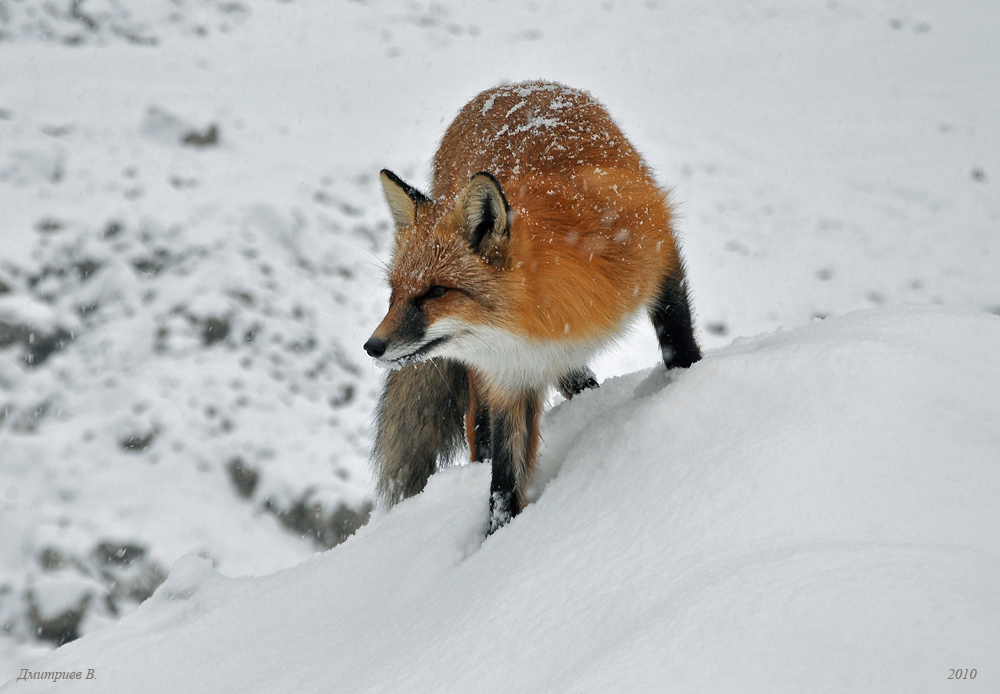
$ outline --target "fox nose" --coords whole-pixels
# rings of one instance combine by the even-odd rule
[[[375,337],[371,337],[364,345],[365,350],[372,358],[379,358],[386,352],[386,345],[385,341]]]

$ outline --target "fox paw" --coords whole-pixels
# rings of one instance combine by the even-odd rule
[[[512,507],[510,495],[499,492],[492,492],[490,500],[490,515],[488,528],[486,533],[487,537],[506,525],[510,522],[515,514]]]
[[[595,374],[590,368],[586,366],[580,369],[571,371],[560,378],[557,385],[560,392],[567,400],[572,399],[573,396],[585,390],[599,387]]]

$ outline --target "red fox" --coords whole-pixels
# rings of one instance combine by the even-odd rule
[[[649,313],[667,368],[688,367],[702,357],[694,335],[683,266],[672,231],[670,204],[645,162],[600,105],[588,93],[553,83],[530,82],[487,89],[466,105],[448,128],[434,159],[430,195],[425,195],[385,169],[380,180],[396,228],[395,249],[389,270],[390,297],[388,312],[364,346],[368,354],[391,368],[377,409],[373,455],[379,495],[387,506],[421,491],[440,460],[452,456],[466,439],[473,460],[492,460],[489,535],[522,511],[536,456],[539,416],[548,389],[555,384],[567,397],[598,384],[587,364],[594,354],[615,340],[644,308]]]

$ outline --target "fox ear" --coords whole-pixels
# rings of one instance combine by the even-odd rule
[[[379,173],[384,195],[398,232],[405,231],[415,223],[417,206],[431,201],[419,191],[406,183],[391,171],[384,169]]]
[[[473,176],[458,198],[456,206],[464,218],[464,225],[469,235],[470,247],[491,263],[497,262],[504,257],[509,235],[510,209],[500,184],[495,177],[486,172],[479,172]]]

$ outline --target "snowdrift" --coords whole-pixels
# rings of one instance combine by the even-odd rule
[[[667,375],[661,368],[618,378],[547,413],[538,497],[513,523],[483,542],[489,470],[480,464],[451,468],[435,476],[424,493],[379,516],[341,546],[270,577],[223,579],[202,558],[181,559],[154,596],[123,622],[64,646],[31,671],[94,671],[93,681],[31,682],[31,691],[170,692],[662,692],[941,691],[951,684],[966,692],[999,690],[996,655],[1000,649],[1000,373],[1000,317],[898,307],[858,313],[736,343],[713,353],[687,372]],[[951,668],[978,668],[978,677],[958,684],[947,681]]]

